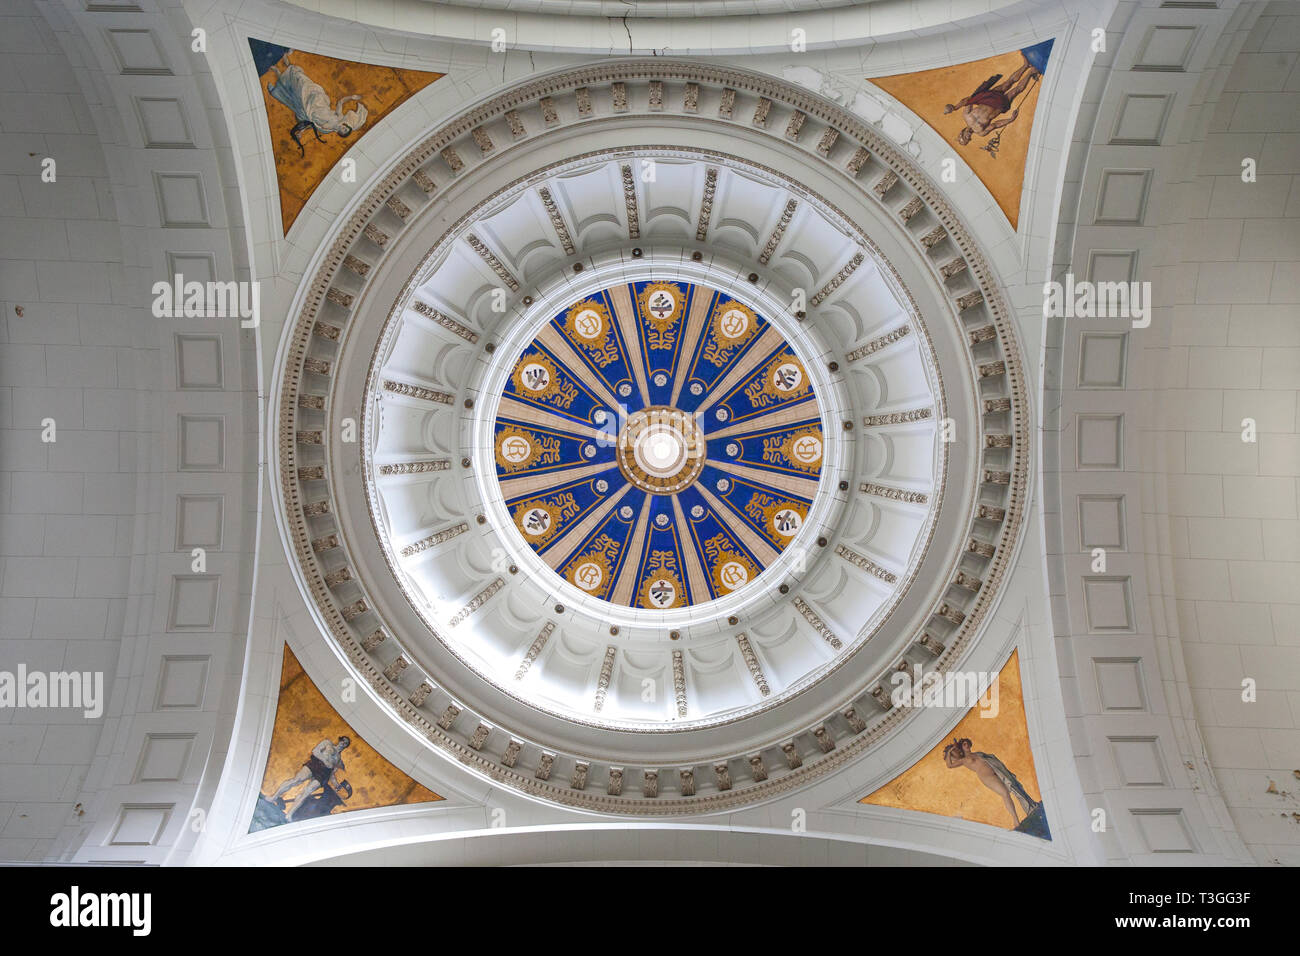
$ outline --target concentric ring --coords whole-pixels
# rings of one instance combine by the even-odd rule
[[[523,540],[555,574],[587,594],[615,605],[656,610],[691,607],[724,597],[752,584],[799,534],[818,491],[825,443],[819,402],[802,359],[775,326],[727,292],[702,283],[648,279],[616,284],[561,308],[518,355],[506,381],[494,424],[495,467],[501,495]]]

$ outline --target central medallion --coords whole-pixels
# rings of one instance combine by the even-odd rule
[[[630,414],[620,432],[618,443],[618,464],[624,476],[635,486],[653,494],[661,495],[674,494],[689,486],[698,478],[705,465],[705,442],[702,430],[691,414],[666,406],[654,406]]]
[[[588,596],[625,607],[665,610],[705,604],[751,586],[803,530],[819,488],[825,440],[820,406],[804,362],[777,327],[736,297],[702,283],[646,280],[613,285],[564,305],[513,358],[492,426],[497,487],[519,537],[555,575]]]

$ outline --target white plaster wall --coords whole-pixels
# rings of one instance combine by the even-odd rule
[[[1167,448],[1170,542],[1187,677],[1205,746],[1236,828],[1258,863],[1300,865],[1300,780],[1300,513],[1300,435],[1297,417],[1300,375],[1300,7],[1275,2],[1266,8],[1245,40],[1210,119],[1195,176],[1188,178],[1182,264],[1164,280],[1177,283],[1179,305],[1172,309],[1169,346],[1161,355],[1167,389],[1152,428],[1161,431]],[[1242,677],[1258,682],[1257,702],[1242,702]],[[1241,177],[1243,158],[1256,160],[1258,179],[1245,184]],[[1256,420],[1258,442],[1241,441],[1243,418]]]
[[[112,691],[126,608],[134,529],[137,439],[142,409],[153,400],[146,387],[156,379],[157,350],[132,347],[136,311],[127,304],[119,229],[103,149],[69,61],[32,0],[8,0],[0,26],[0,360],[0,669],[97,671],[104,673],[106,695]],[[89,720],[78,710],[22,710],[0,709],[0,860],[40,860],[54,855],[60,828],[79,819],[74,808],[107,719]],[[44,157],[56,157],[56,182],[41,182]],[[42,442],[42,421],[54,419],[56,442]]]

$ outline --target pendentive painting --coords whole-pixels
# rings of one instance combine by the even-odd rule
[[[1048,40],[1008,53],[943,68],[869,79],[918,115],[947,141],[989,190],[1013,228],[1017,228],[1027,154],[1041,86],[1054,41]]]
[[[1013,653],[989,690],[951,732],[913,766],[859,802],[866,804],[925,812],[973,821],[1050,840],[1051,836],[1030,747],[1017,652]]]
[[[436,801],[444,799],[401,771],[361,739],[328,702],[286,644],[275,720],[265,771],[249,832],[349,811]]]
[[[283,230],[286,235],[315,189],[347,151],[389,113],[444,74],[360,63],[322,55],[248,38],[262,92],[278,182]]]

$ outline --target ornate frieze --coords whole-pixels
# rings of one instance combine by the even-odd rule
[[[625,208],[629,238],[636,239],[640,236],[638,205],[634,178],[631,166],[624,163],[621,167],[621,174]]]
[[[697,222],[696,242],[705,242],[711,218],[718,175],[718,169],[710,166],[706,171],[703,195]]]
[[[497,578],[490,584],[476,595],[449,620],[449,626],[453,627],[461,623],[481,607],[504,586],[504,582],[501,578]]]
[[[555,626],[554,621],[547,621],[533,640],[526,652],[515,674],[515,680],[521,680],[526,674],[540,654],[554,630]]]
[[[382,383],[382,388],[390,393],[440,404],[449,405],[454,403],[455,397],[450,393],[425,387],[397,381],[386,378]]]
[[[850,351],[845,357],[847,362],[855,362],[884,348],[902,339],[911,333],[911,325],[904,324]]]
[[[617,653],[616,647],[610,645],[606,649],[598,677],[596,693],[593,708],[595,712],[599,712],[603,709],[611,679]]]
[[[767,265],[771,259],[793,217],[798,204],[797,199],[791,198],[786,203],[782,215],[778,221],[759,256],[760,264]]]
[[[540,186],[538,193],[548,217],[566,255],[573,255],[576,251],[571,235],[560,211],[549,189]]]
[[[685,718],[687,714],[686,682],[683,653],[679,650],[673,650],[672,655],[672,665],[676,710],[678,718]]]
[[[761,695],[765,697],[770,694],[770,688],[762,671],[760,664],[747,636],[743,633],[738,633],[736,639],[742,656],[750,675]]]
[[[515,278],[505,267],[493,252],[478,237],[471,233],[466,238],[469,245],[489,266],[501,281],[513,292],[518,292],[519,284]]]
[[[932,415],[932,409],[927,407],[899,412],[895,412],[879,415],[866,416],[863,423],[867,427],[874,427],[910,423],[929,419]]]
[[[463,522],[425,537],[403,548],[400,553],[404,557],[410,557],[432,548],[468,531],[468,525]]]
[[[860,569],[888,583],[896,583],[897,578],[894,573],[884,568],[862,555],[842,545],[837,545],[835,550],[838,555]]]
[[[862,252],[858,251],[854,255],[819,292],[814,295],[810,301],[811,306],[819,305],[824,301],[840,287],[856,270],[863,262],[865,258]]]
[[[795,597],[793,605],[815,630],[833,649],[838,650],[842,649],[842,642],[833,633],[820,616],[800,597]]]

